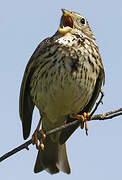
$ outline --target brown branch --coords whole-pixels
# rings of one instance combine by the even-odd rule
[[[97,120],[106,120],[114,118],[118,116],[122,115],[122,108],[120,108],[116,110],[115,110],[102,114],[93,115],[96,110],[97,110],[98,106],[102,101],[102,99],[104,95],[103,91],[102,93],[101,91],[101,95],[100,99],[96,105],[94,109],[91,113],[89,118],[88,121]],[[29,140],[23,144],[19,146],[11,151],[10,151],[4,155],[0,157],[0,162],[1,162],[14,154],[22,150],[22,149],[26,149],[29,150],[28,146],[31,144],[32,144],[32,139]],[[54,129],[47,132],[45,132],[46,136],[48,136],[52,134],[60,131],[66,128],[77,124],[78,125],[82,124],[81,123],[81,121],[79,120],[74,120],[73,122],[66,124],[60,127]],[[41,139],[41,134],[38,134],[38,139]]]
[[[103,104],[102,100],[104,96],[104,91],[101,90],[100,93],[101,91],[101,96],[99,100],[96,104],[95,108],[93,110],[90,114],[90,117],[92,117],[92,116],[95,112],[100,104],[101,102]]]

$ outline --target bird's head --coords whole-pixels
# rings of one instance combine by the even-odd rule
[[[68,33],[74,34],[78,34],[82,36],[84,36],[84,35],[92,39],[95,39],[91,30],[88,23],[87,19],[83,16],[77,13],[68,11],[69,10],[62,9],[63,14],[61,18],[60,26],[58,30],[58,32],[62,35],[64,35]]]

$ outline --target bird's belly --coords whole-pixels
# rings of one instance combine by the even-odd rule
[[[47,79],[46,79],[42,82],[39,83],[37,87],[35,99],[33,100],[36,102],[34,102],[40,111],[46,114],[47,118],[52,119],[53,119],[53,123],[55,118],[56,120],[58,117],[75,114],[77,113],[85,107],[88,103],[92,95],[93,91],[93,85],[90,81],[88,82],[84,79],[69,79],[71,78],[64,79],[60,79],[56,80],[55,77],[52,82],[52,80],[47,82]],[[47,85],[48,83],[48,87]]]

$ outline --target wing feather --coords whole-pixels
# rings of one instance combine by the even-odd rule
[[[47,50],[46,47],[47,49],[49,44],[50,46],[50,39],[48,38],[46,39],[40,43],[31,57],[26,67],[23,78],[20,91],[19,104],[19,110],[20,118],[22,122],[23,131],[23,135],[24,139],[27,139],[30,133],[31,128],[32,116],[35,104],[34,104],[30,95],[30,84],[31,78],[35,70],[35,69],[38,65],[38,57],[39,57]]]

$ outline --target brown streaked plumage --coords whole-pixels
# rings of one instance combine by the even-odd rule
[[[35,51],[27,64],[22,83],[20,93],[20,100],[19,105],[20,117],[22,121],[23,133],[24,139],[28,138],[30,133],[32,118],[32,114],[35,105],[39,110],[40,114],[42,118],[42,129],[47,131],[62,125],[69,122],[73,121],[72,115],[76,115],[79,113],[90,112],[99,94],[101,87],[104,82],[104,70],[98,48],[96,44],[95,39],[86,19],[81,15],[74,12],[70,12],[63,9],[63,14],[61,20],[60,26],[57,32],[50,38],[48,38],[41,42]],[[52,135],[44,140],[44,150],[39,150],[34,170],[35,173],[45,170],[52,174],[59,172],[60,170],[68,174],[70,173],[70,168],[66,152],[66,147],[65,142],[75,130],[78,126],[74,126]]]

